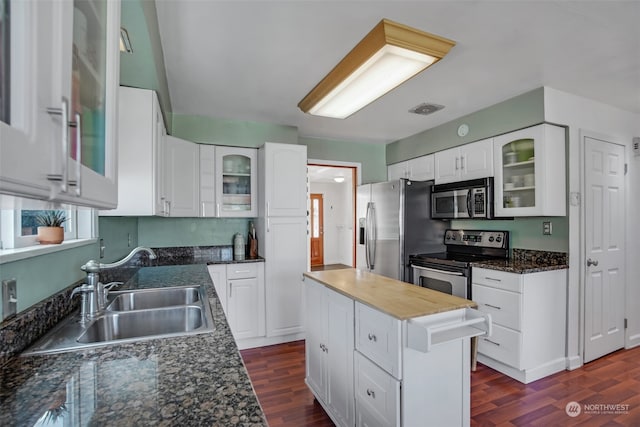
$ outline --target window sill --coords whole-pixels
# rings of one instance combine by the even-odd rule
[[[99,240],[96,238],[92,238],[90,239],[76,239],[65,241],[60,244],[44,245],[37,245],[15,249],[8,249],[0,250],[0,264],[3,264],[16,261],[60,251],[88,245],[96,243]]]

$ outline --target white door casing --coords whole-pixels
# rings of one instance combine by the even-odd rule
[[[584,363],[588,362],[614,351],[624,346],[625,290],[625,201],[624,152],[623,146],[584,135],[584,179],[585,185],[583,211],[585,228],[584,237],[584,305],[585,309],[584,328]]]

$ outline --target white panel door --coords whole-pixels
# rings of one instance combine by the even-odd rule
[[[624,235],[625,228],[624,147],[585,136],[585,258],[585,338],[584,361],[588,362],[623,347],[624,343],[625,292],[625,264]]]
[[[408,178],[408,162],[404,161],[406,162],[402,162],[388,165],[387,168],[387,181],[396,180],[402,178]]]
[[[434,166],[434,175],[435,183],[438,184],[459,181],[461,172],[460,167],[459,148],[453,148],[451,149],[443,150],[435,153],[434,158],[435,165]]]
[[[200,209],[199,216],[204,217],[214,217],[217,215],[216,208],[216,160],[215,156],[216,152],[216,146],[208,144],[199,144],[199,151],[200,179],[199,183],[200,187]]]
[[[257,278],[249,278],[247,279],[238,279],[228,280],[227,301],[228,308],[227,313],[229,324],[235,339],[251,338],[259,336],[259,311],[258,282]]]
[[[460,157],[461,179],[467,180],[494,176],[493,159],[493,138],[480,141],[460,146]]]
[[[325,300],[326,292],[324,286],[310,279],[305,279],[306,321],[305,349],[306,375],[306,383],[313,391],[318,396],[322,399],[326,398],[325,392],[326,386],[326,371],[325,354],[324,349],[326,344],[324,340],[326,327]]]
[[[165,172],[170,177],[168,190],[169,216],[178,217],[198,217],[199,191],[199,152],[197,144],[167,135],[166,140],[166,162],[167,168]]]
[[[264,147],[265,153],[265,191],[266,217],[307,216],[307,153],[306,146],[289,144],[271,143],[266,143]]]

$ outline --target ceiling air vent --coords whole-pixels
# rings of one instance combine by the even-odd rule
[[[430,103],[422,103],[410,109],[408,112],[422,115],[426,115],[431,114],[444,108],[444,107],[445,106],[436,104]]]

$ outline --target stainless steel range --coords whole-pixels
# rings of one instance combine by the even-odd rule
[[[420,254],[411,255],[409,259],[413,272],[413,283],[420,286],[468,299],[472,299],[471,288],[471,263],[491,259],[508,259],[509,253],[509,231],[495,231],[448,229],[445,232],[444,241],[446,252]]]

